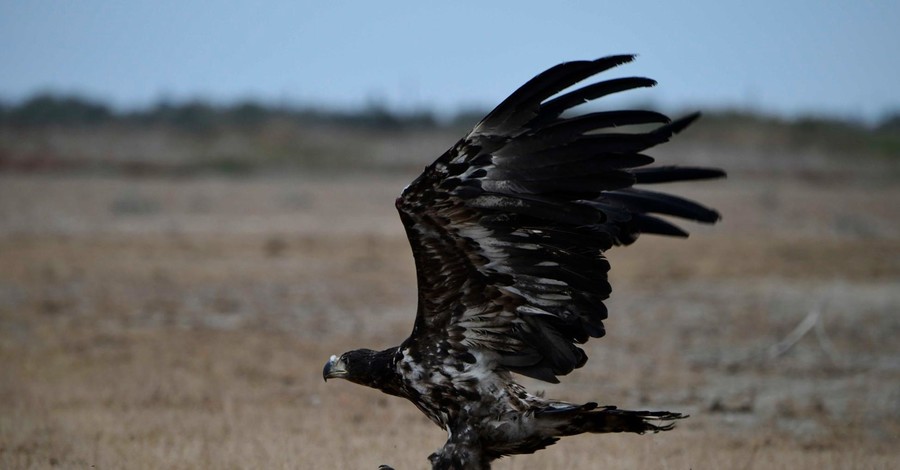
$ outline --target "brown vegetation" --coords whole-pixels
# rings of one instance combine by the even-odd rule
[[[345,382],[322,383],[321,368],[329,355],[357,346],[393,346],[408,335],[415,307],[414,272],[402,228],[393,211],[393,198],[416,173],[407,163],[425,164],[448,144],[409,134],[396,142],[381,136],[371,152],[360,135],[339,138],[361,158],[374,154],[401,160],[394,173],[364,170],[259,176],[134,177],[120,174],[8,173],[0,176],[0,463],[0,468],[374,468],[384,462],[401,469],[426,467],[426,457],[446,436],[408,403]],[[692,416],[672,432],[645,436],[585,436],[570,438],[538,454],[504,459],[496,468],[892,468],[900,461],[900,316],[900,194],[896,158],[831,155],[779,145],[765,151],[688,140],[655,153],[668,161],[714,164],[730,170],[729,180],[671,188],[720,208],[725,220],[717,227],[692,227],[688,241],[644,237],[633,247],[611,251],[613,293],[607,337],[587,344],[589,363],[554,386],[527,381],[528,386],[565,399],[687,412]],[[788,345],[782,341],[813,311],[822,324]]]

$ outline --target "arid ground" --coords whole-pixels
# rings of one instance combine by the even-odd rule
[[[400,470],[427,467],[426,458],[447,436],[407,402],[342,381],[322,382],[321,370],[328,357],[354,347],[382,348],[398,344],[410,332],[416,301],[413,264],[392,201],[416,171],[266,174],[246,176],[126,176],[115,173],[4,173],[0,181],[0,468],[230,468],[371,469],[385,462]],[[593,401],[635,409],[663,409],[691,414],[674,431],[652,435],[578,436],[533,455],[502,459],[495,468],[637,469],[884,469],[900,467],[900,175],[895,161],[802,154],[755,154],[693,144],[654,153],[667,162],[713,164],[729,169],[730,179],[667,188],[719,208],[725,219],[715,227],[684,224],[693,234],[687,241],[644,237],[633,246],[611,251],[613,289],[607,337],[587,343],[588,363],[555,386],[524,380],[531,389],[573,401]],[[419,156],[422,167],[441,150]]]

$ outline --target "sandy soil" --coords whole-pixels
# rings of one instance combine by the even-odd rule
[[[343,381],[321,382],[321,369],[328,356],[355,347],[394,346],[409,333],[415,307],[414,271],[403,232],[393,210],[393,198],[413,175],[392,176],[132,179],[112,176],[0,175],[0,468],[374,468],[385,462],[402,469],[427,467],[425,459],[447,436],[406,402]],[[900,315],[900,190],[892,180],[879,183],[777,172],[767,174],[738,168],[729,180],[675,189],[720,208],[726,219],[715,228],[690,226],[693,236],[685,241],[643,237],[634,247],[611,252],[613,288],[607,337],[586,345],[591,361],[556,386],[524,381],[556,397],[636,408],[667,409],[691,414],[674,432],[643,436],[584,436],[568,439],[538,454],[504,459],[495,468],[740,468],[896,468],[900,459]],[[792,344],[785,342],[806,317],[819,322]]]

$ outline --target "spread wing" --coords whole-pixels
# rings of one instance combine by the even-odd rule
[[[722,170],[649,165],[654,159],[640,152],[666,141],[696,118],[696,114],[673,122],[660,113],[640,110],[594,112],[562,118],[562,113],[576,105],[613,93],[656,84],[651,79],[632,77],[601,81],[555,97],[558,93],[595,74],[632,60],[633,56],[625,55],[556,65],[527,82],[478,123],[472,131],[438,159],[405,189],[396,203],[415,257],[419,297],[415,328],[407,344],[472,363],[478,356],[493,366],[551,382],[585,363],[587,356],[576,344],[604,335],[605,301],[609,296],[608,263],[603,252],[613,246],[630,244],[643,232],[686,237],[686,232],[657,216],[661,214],[710,223],[720,219],[716,211],[672,195],[640,189],[636,185],[724,176]],[[617,132],[619,126],[637,126],[633,132]]]

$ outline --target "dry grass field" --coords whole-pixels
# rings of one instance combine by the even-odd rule
[[[328,357],[354,347],[381,348],[398,344],[410,331],[415,308],[414,270],[403,233],[392,200],[414,174],[356,173],[338,177],[324,175],[152,177],[132,178],[114,175],[4,174],[0,182],[0,468],[150,468],[372,469],[385,462],[401,469],[426,468],[426,458],[447,436],[405,401],[341,381],[322,383],[321,369]],[[690,413],[675,431],[654,435],[579,436],[534,455],[503,459],[495,468],[818,469],[884,469],[900,467],[900,178],[894,161],[782,154],[758,155],[685,144],[667,150],[666,159],[724,166],[731,174],[728,180],[670,188],[720,208],[725,220],[716,227],[691,226],[688,241],[643,237],[635,246],[611,252],[613,289],[607,337],[586,344],[590,361],[558,385],[524,382],[559,398]],[[804,319],[817,321],[804,330]]]

